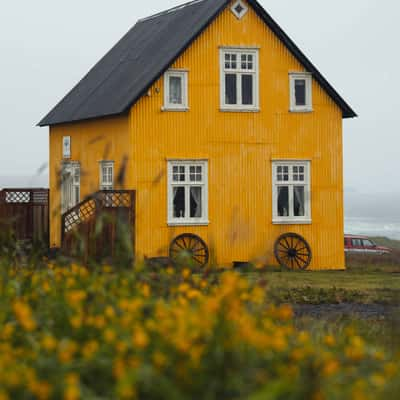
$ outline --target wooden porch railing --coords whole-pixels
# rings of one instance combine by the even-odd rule
[[[134,252],[135,198],[135,191],[127,190],[113,190],[111,191],[99,191],[89,196],[80,203],[62,215],[62,247],[64,252],[68,255],[76,255],[78,248],[83,249],[83,256],[85,263],[89,258],[99,261],[104,258],[115,257],[116,249],[121,232],[130,235],[130,240],[132,244],[132,249]]]

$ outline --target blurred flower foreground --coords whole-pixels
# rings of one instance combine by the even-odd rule
[[[266,297],[265,282],[250,283],[248,279],[235,272],[212,274],[193,274],[187,269],[166,268],[161,271],[152,271],[144,268],[133,271],[115,271],[107,266],[96,272],[76,265],[66,267],[50,266],[36,271],[2,268],[0,280],[0,399],[66,399],[166,399],[170,400],[207,399],[248,399],[252,400],[279,399],[397,399],[400,361],[381,350],[369,346],[351,329],[315,341],[310,335],[295,328],[291,308],[286,306],[277,307],[270,305]]]

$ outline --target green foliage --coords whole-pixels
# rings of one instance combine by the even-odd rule
[[[248,280],[240,274],[228,271],[220,274],[194,275],[186,267],[178,271],[170,267],[157,271],[138,266],[133,271],[103,267],[92,272],[77,265],[63,267],[51,265],[37,270],[9,268],[0,283],[0,399],[147,399],[187,400],[246,399],[387,399],[394,393],[399,377],[400,357],[362,339],[355,329],[346,326],[339,332],[325,332],[318,338],[295,325],[291,308],[287,305],[267,307],[266,278]]]

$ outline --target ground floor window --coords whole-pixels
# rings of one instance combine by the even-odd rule
[[[114,184],[114,162],[112,161],[101,161],[100,164],[100,190],[113,190]]]
[[[168,162],[168,223],[174,225],[185,225],[208,224],[208,162],[203,160],[202,161],[194,160],[174,160]]]
[[[272,167],[273,173],[273,223],[307,223],[311,222],[310,182],[310,161],[288,161],[280,160],[278,161],[273,161]]]
[[[80,164],[77,162],[67,162],[62,165],[61,180],[61,208],[62,214],[72,208],[80,202]]]

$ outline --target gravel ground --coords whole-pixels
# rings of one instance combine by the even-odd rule
[[[355,316],[362,319],[375,319],[400,318],[400,307],[391,306],[376,304],[361,304],[344,303],[340,304],[332,304],[310,305],[298,305],[294,306],[294,309],[296,317],[302,317],[307,316],[315,318],[322,318],[327,319],[341,317],[353,317]]]

